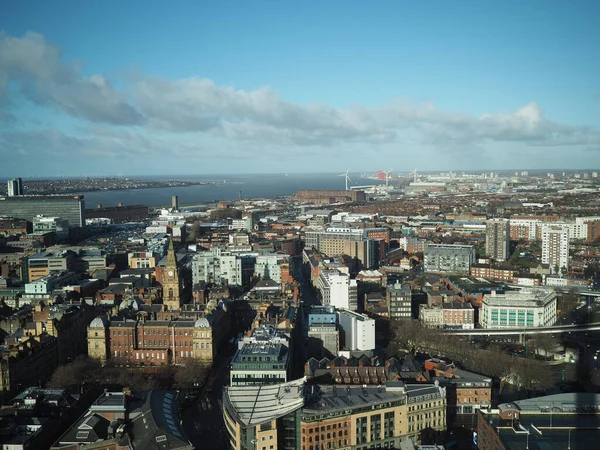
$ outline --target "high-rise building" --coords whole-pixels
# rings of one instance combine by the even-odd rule
[[[486,254],[492,259],[496,261],[506,261],[510,255],[510,222],[506,219],[491,219],[487,221],[486,228]]]
[[[179,197],[175,195],[173,196],[172,197],[172,209],[176,211],[179,211]]]
[[[23,186],[22,179],[20,178],[15,178],[11,180],[10,179],[7,183],[8,191],[8,196],[11,197],[18,196],[22,196],[23,194]]]
[[[566,225],[546,225],[542,227],[542,263],[549,265],[552,274],[560,274],[568,270],[569,244],[569,227]]]
[[[357,310],[357,280],[351,279],[349,275],[338,270],[324,270],[320,272],[317,287],[320,292],[323,305],[352,310]]]
[[[4,197],[0,197],[0,216],[11,216],[15,218],[23,219],[33,222],[34,217],[38,215],[42,215],[50,217],[59,217],[68,221],[71,227],[77,226],[81,227],[85,227],[85,208],[83,195],[58,195],[30,196],[20,195],[22,196]]]

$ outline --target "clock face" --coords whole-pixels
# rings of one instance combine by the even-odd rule
[[[173,276],[174,272],[171,270],[168,271],[168,276],[171,277]]]

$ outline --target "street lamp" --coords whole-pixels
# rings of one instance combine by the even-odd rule
[[[568,437],[568,449],[566,450],[570,450],[571,448],[570,441],[571,443],[570,439],[571,433],[571,428],[569,428]]]

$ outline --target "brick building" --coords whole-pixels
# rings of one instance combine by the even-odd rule
[[[443,316],[443,324],[444,328],[473,329],[475,321],[474,318],[474,308],[469,302],[448,302],[442,304]]]
[[[90,324],[87,331],[89,356],[105,361],[110,359],[119,364],[128,364],[146,366],[152,366],[172,364],[183,364],[191,360],[199,360],[211,363],[229,333],[229,316],[221,310],[216,310],[206,316],[193,320],[184,319],[164,320],[113,320],[109,321],[104,318],[96,318]]]
[[[497,280],[502,281],[511,282],[517,274],[517,269],[513,267],[509,266],[496,266],[484,264],[473,264],[470,269],[470,276],[477,278],[483,278]]]

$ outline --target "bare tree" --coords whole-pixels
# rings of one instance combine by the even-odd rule
[[[94,383],[99,381],[98,375],[102,368],[100,363],[96,359],[80,356],[68,364],[60,366],[55,370],[49,382],[49,386],[64,388],[79,385],[82,383]]]
[[[175,368],[174,375],[174,383],[179,388],[188,389],[197,385],[206,378],[209,368],[207,364],[199,361],[192,361],[183,366],[179,366]]]
[[[559,343],[557,340],[550,335],[546,334],[538,334],[530,341],[535,349],[535,353],[539,355],[543,355],[547,359],[549,354],[558,347]]]

